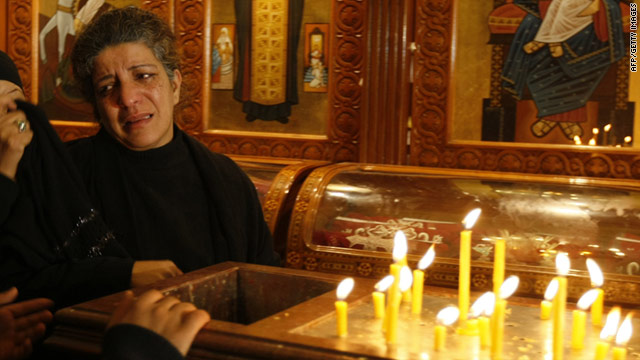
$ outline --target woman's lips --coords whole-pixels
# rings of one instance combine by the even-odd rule
[[[131,130],[143,127],[148,123],[150,122],[153,117],[153,114],[146,114],[148,115],[140,116],[132,116],[125,120],[124,125],[123,127],[128,130]]]

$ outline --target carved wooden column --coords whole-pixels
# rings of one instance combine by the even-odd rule
[[[413,26],[414,0],[378,0],[369,2],[368,20],[371,28],[367,41],[369,51],[366,60],[364,81],[365,97],[363,104],[360,155],[359,162],[394,164],[407,164],[407,126],[411,96],[409,80],[410,76],[411,58],[410,45],[413,38]]]

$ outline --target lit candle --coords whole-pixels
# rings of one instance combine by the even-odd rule
[[[609,349],[609,341],[616,333],[620,319],[621,315],[621,311],[619,307],[614,307],[609,313],[606,320],[605,324],[600,334],[600,340],[596,344],[595,356],[595,360],[605,360],[607,353]]]
[[[504,280],[505,266],[505,254],[506,246],[504,238],[498,238],[495,240],[494,251],[494,256],[493,279],[493,292],[497,295],[500,288]]]
[[[632,313],[628,313],[618,330],[615,341],[616,345],[613,349],[613,360],[625,360],[627,352],[626,345],[631,337],[632,333]]]
[[[480,344],[482,348],[490,347],[490,341],[491,335],[490,328],[490,324],[488,316],[491,316],[494,310],[495,304],[495,294],[492,292],[486,292],[475,301],[471,307],[471,315],[477,322],[477,330],[480,340]]]
[[[596,141],[595,138],[592,138],[590,139],[588,144],[592,146],[595,146],[596,145]]]
[[[397,231],[394,238],[394,245],[392,255],[394,263],[390,265],[390,274],[395,278],[388,292],[388,298],[386,311],[383,323],[383,330],[388,331],[388,316],[391,312],[391,308],[395,302],[396,298],[400,298],[399,284],[400,278],[400,271],[403,266],[402,263],[406,261],[406,255],[408,247],[406,237],[402,231]]]
[[[338,300],[335,303],[336,312],[337,320],[337,332],[338,336],[342,337],[346,336],[347,332],[347,303],[348,302],[344,301],[349,294],[353,288],[354,284],[353,278],[346,278],[340,282],[336,291]]]
[[[389,288],[394,281],[394,277],[392,275],[388,275],[375,284],[375,290],[372,294],[374,309],[375,318],[383,318],[385,313],[385,296],[384,292]]]
[[[591,316],[592,324],[596,326],[601,326],[602,324],[603,305],[604,299],[604,292],[601,288],[603,284],[604,280],[603,274],[600,268],[595,261],[591,259],[587,259],[586,263],[590,277],[592,286],[595,287],[598,295],[595,301],[591,306]]]
[[[632,138],[631,136],[628,136],[624,137],[624,146],[630,146],[631,140],[632,142]]]
[[[596,140],[599,133],[599,129],[597,128],[592,128],[593,137],[590,141],[589,144],[592,145],[596,145],[597,141],[598,140]],[[593,140],[593,144],[592,142]]]
[[[492,359],[502,359],[504,330],[504,322],[507,303],[506,299],[515,292],[519,284],[519,278],[516,276],[511,276],[506,279],[500,289],[500,295],[497,297],[494,308],[493,319],[492,339],[491,348]]]
[[[558,291],[554,299],[554,305],[553,340],[553,360],[563,360],[564,346],[563,340],[564,332],[564,324],[566,303],[567,291],[567,280],[566,275],[568,274],[570,267],[570,261],[567,253],[561,252],[556,257],[556,265],[558,276],[556,278],[558,281]]]
[[[413,270],[413,288],[412,311],[413,314],[420,314],[422,309],[423,292],[424,276],[424,270],[434,261],[435,255],[434,245],[432,244],[428,250],[418,263],[418,269]]]
[[[608,145],[609,137],[609,133],[611,129],[612,125],[610,124],[608,124],[604,126],[603,143],[603,145]]]
[[[387,313],[387,317],[389,320],[386,336],[387,342],[391,344],[395,344],[397,340],[397,327],[399,312],[399,308],[401,299],[398,295],[394,300],[390,312]],[[408,290],[411,286],[412,282],[412,275],[411,271],[407,266],[403,266],[400,272],[399,288],[400,292]]]
[[[468,214],[463,221],[465,228],[460,235],[459,275],[459,293],[458,298],[459,306],[458,306],[460,314],[459,319],[459,328],[463,333],[466,328],[466,323],[469,306],[470,276],[471,244],[471,237],[472,233],[470,229],[472,228],[481,213],[481,209],[477,208],[468,213]]]
[[[552,302],[558,290],[558,281],[554,278],[549,284],[545,292],[544,296],[544,300],[541,301],[541,312],[540,316],[541,320],[546,320],[550,319],[551,314],[552,310]]]
[[[597,289],[591,289],[582,295],[577,304],[577,309],[573,310],[572,335],[572,341],[571,343],[572,349],[579,350],[584,349],[584,342],[586,322],[586,311],[593,303],[596,299],[598,295]]]
[[[577,145],[581,145],[582,143],[580,137],[577,135],[576,134],[573,138],[575,144]]]
[[[444,349],[446,336],[446,327],[451,325],[458,319],[459,315],[459,311],[455,306],[450,306],[443,309],[438,313],[436,318],[437,324],[434,329],[434,350],[437,351]]]

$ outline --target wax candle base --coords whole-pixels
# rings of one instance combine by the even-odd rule
[[[456,333],[461,335],[474,336],[478,336],[479,334],[478,323],[477,319],[466,320],[466,324],[467,325],[456,328]]]

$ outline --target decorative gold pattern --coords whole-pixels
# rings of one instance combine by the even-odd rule
[[[252,11],[252,25],[251,88],[251,101],[264,105],[272,105],[284,103],[286,98],[287,52],[288,46],[287,42],[288,16],[288,0],[254,0]]]

